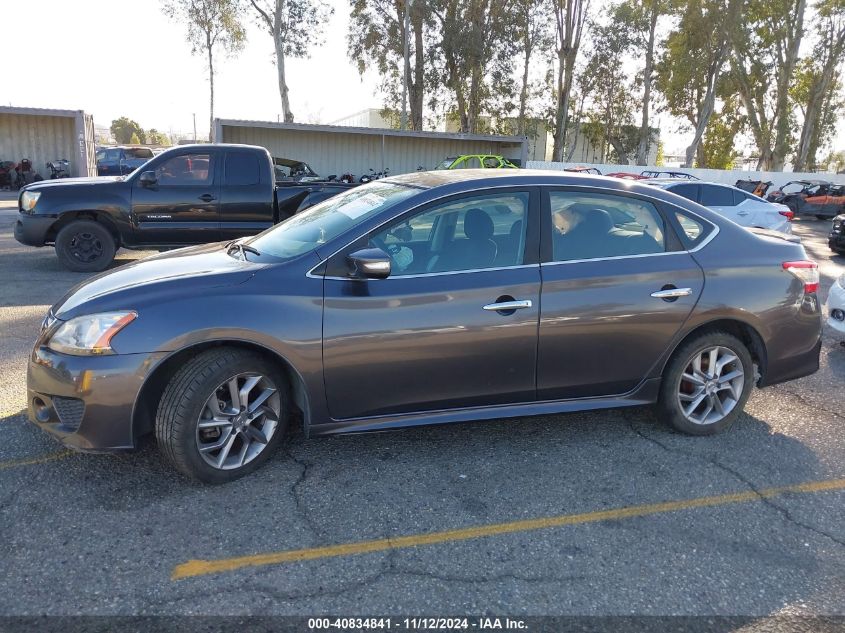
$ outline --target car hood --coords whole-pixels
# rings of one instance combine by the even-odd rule
[[[215,288],[223,288],[243,283],[268,264],[245,261],[227,254],[223,242],[180,249],[140,260],[94,277],[78,285],[52,307],[52,315],[64,320],[80,315],[112,310],[135,309],[149,302],[162,302],[174,297],[211,292]]]
[[[44,180],[26,186],[25,189],[31,191],[38,191],[67,186],[83,186],[81,185],[94,186],[116,182],[122,180],[123,176],[115,176],[111,177],[105,176],[103,177],[91,177],[67,178]]]

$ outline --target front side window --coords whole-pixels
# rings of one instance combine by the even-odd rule
[[[175,156],[160,164],[155,170],[158,184],[168,186],[210,185],[213,180],[213,156],[207,153],[201,154],[197,153]]]
[[[605,194],[558,191],[551,191],[550,197],[553,261],[567,261],[659,253],[666,251],[665,227],[663,219],[651,203],[630,197]]]
[[[386,250],[392,261],[391,277],[416,274],[466,271],[519,265],[523,263],[529,194],[524,192],[487,195],[473,195],[433,206],[413,216],[394,223],[371,236],[369,245]]]
[[[374,182],[350,189],[293,216],[247,242],[262,253],[283,259],[290,259],[318,248],[379,213],[418,193],[420,189],[383,181]]]

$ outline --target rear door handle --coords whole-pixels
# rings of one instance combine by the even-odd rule
[[[690,295],[692,292],[692,288],[670,288],[652,292],[650,296],[654,298],[667,299],[673,299]]]
[[[210,202],[216,199],[213,195],[207,193],[200,196],[199,195],[199,199],[205,202]]]
[[[515,300],[513,301],[505,301],[488,304],[483,306],[483,310],[488,311],[509,311],[528,308],[531,308],[533,304],[531,300]]]

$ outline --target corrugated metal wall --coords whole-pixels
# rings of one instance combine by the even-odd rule
[[[519,158],[522,150],[522,140],[516,138],[513,142],[491,141],[474,141],[426,137],[381,135],[378,130],[373,130],[373,134],[347,133],[333,130],[297,130],[222,124],[219,142],[248,144],[266,147],[274,157],[302,160],[310,165],[320,175],[351,173],[357,176],[368,173],[370,168],[380,172],[385,166],[394,174],[413,172],[420,166],[431,170],[447,156],[482,153],[500,154],[512,158]]]
[[[14,114],[0,113],[0,160],[8,160],[18,162],[23,158],[28,158],[32,161],[34,169],[45,178],[49,178],[50,170],[45,166],[48,161],[65,158],[71,161],[71,174],[76,175],[86,175],[85,165],[79,166],[77,143],[74,117],[62,116]]]

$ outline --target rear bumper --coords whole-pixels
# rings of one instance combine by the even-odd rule
[[[33,215],[19,214],[14,227],[14,236],[17,241],[24,245],[40,247],[46,245],[46,240],[49,230],[56,221],[56,217]]]
[[[777,324],[776,330],[766,343],[767,359],[765,373],[759,386],[768,386],[803,377],[814,373],[819,369],[822,329],[822,312],[819,298],[815,292],[804,296],[797,311]]]
[[[142,385],[151,370],[166,353],[83,357],[60,354],[40,346],[31,353],[27,375],[27,393],[28,417],[32,422],[70,448],[91,452],[130,450],[134,448],[136,439],[133,427],[133,413]]]

